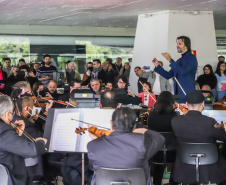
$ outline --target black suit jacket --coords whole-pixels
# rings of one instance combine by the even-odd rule
[[[27,178],[27,174],[25,166],[24,158],[36,157],[39,154],[41,154],[45,152],[44,146],[44,142],[42,141],[38,141],[35,143],[33,143],[29,141],[23,137],[19,136],[11,126],[5,123],[1,120],[0,121],[0,163],[6,166],[8,169],[11,175],[13,185],[24,185],[33,184],[33,183],[28,181]]]
[[[144,168],[146,176],[147,185],[151,184],[149,164],[148,165],[148,160],[162,147],[165,140],[163,136],[156,132],[148,130],[145,134],[129,133],[125,133],[113,132],[108,136],[101,137],[89,142],[87,146],[88,150],[88,155],[90,162],[94,169],[94,174],[91,185],[95,185],[95,175],[96,171],[99,167],[118,168],[135,168],[137,167]]]
[[[175,134],[178,142],[205,143],[214,143],[218,140],[225,141],[226,139],[226,134],[223,129],[218,129],[214,127],[216,120],[212,118],[203,115],[198,111],[190,111],[186,115],[174,117],[172,120],[172,127]],[[200,183],[209,183],[207,182],[216,183],[226,181],[226,161],[221,154],[219,155],[218,162],[212,165],[206,165],[200,166]],[[182,163],[177,159],[176,160],[173,175],[174,181],[181,183],[196,183],[195,176],[195,165],[189,165]]]

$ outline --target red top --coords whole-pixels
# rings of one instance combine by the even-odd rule
[[[150,93],[152,95],[152,97],[148,94],[149,98],[148,106],[154,106],[155,103],[155,101],[153,100],[153,98],[156,100],[156,98],[155,95],[153,93]],[[139,97],[142,97],[142,104],[144,104],[144,97],[145,97],[144,92],[140,93],[137,96]],[[152,98],[152,97],[154,97]]]

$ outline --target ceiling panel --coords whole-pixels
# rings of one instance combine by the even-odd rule
[[[206,10],[214,12],[215,25],[216,29],[226,29],[226,0],[37,0],[0,0],[0,24],[45,25],[74,25],[78,26],[123,27],[136,27],[137,17],[140,14],[166,10],[187,10],[192,11],[197,10],[204,11]]]

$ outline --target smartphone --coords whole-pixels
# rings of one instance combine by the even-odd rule
[[[150,70],[150,66],[144,66],[145,71],[146,70]]]

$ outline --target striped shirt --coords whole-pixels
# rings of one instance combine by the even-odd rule
[[[53,76],[53,72],[54,72],[56,71],[57,73],[57,68],[55,66],[45,67],[47,66],[43,66],[39,68],[36,74],[36,77],[39,78],[44,78],[48,76],[52,76],[51,77]],[[51,79],[47,79],[49,80],[43,80],[42,82],[44,85],[46,87],[48,83]]]

